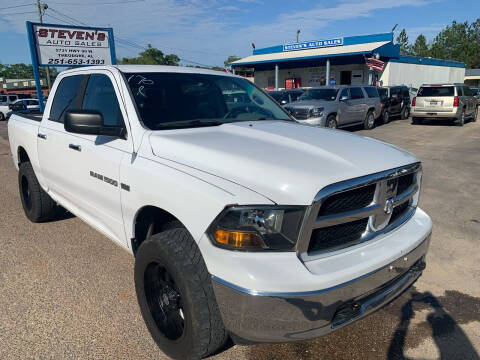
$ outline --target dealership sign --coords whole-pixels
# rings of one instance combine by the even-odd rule
[[[109,65],[116,60],[112,56],[113,41],[112,43],[113,32],[109,29],[105,29],[57,25],[37,24],[31,24],[32,28],[33,39],[36,58],[39,66],[66,66],[99,65]]]
[[[333,39],[314,41],[308,41],[300,43],[291,44],[283,45],[283,51],[293,51],[310,49],[327,47],[342,46],[343,44],[343,38],[337,38]]]
[[[116,59],[113,34],[113,28],[107,28],[81,27],[70,25],[66,25],[35,23],[27,21],[26,25],[33,69],[37,93],[40,105],[40,110],[43,111],[43,96],[40,81],[39,66],[68,67],[99,65],[107,65],[116,64]]]

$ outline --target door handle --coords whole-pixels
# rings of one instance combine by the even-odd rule
[[[80,145],[70,144],[69,143],[69,148],[77,151],[81,151],[81,147]]]
[[[37,136],[42,139],[47,139],[47,135],[46,134],[38,133]]]

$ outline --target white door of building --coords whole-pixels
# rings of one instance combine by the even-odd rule
[[[363,70],[352,70],[352,79],[351,84],[354,85],[363,85],[364,83],[364,77]]]

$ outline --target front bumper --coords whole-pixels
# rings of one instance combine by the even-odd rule
[[[407,254],[379,269],[353,280],[323,290],[292,293],[258,292],[238,287],[213,276],[213,285],[218,304],[226,327],[237,341],[248,343],[253,342],[284,342],[315,338],[325,335],[351,322],[359,319],[383,306],[398,296],[419,278],[425,265],[425,256],[429,246],[430,234],[428,234],[418,246]]]
[[[318,117],[310,118],[303,120],[295,120],[299,123],[312,126],[318,126],[325,127],[326,125],[326,116],[321,116],[323,117]]]

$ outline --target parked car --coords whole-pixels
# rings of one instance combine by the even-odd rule
[[[471,88],[472,92],[473,90],[474,95],[476,98],[479,105],[480,105],[480,88],[478,88],[474,87],[476,88]]]
[[[349,133],[300,125],[277,103],[246,79],[230,74],[201,69],[163,66],[120,65],[79,68],[61,72],[56,79],[42,119],[22,114],[13,114],[8,125],[11,154],[18,173],[20,199],[27,218],[36,223],[55,219],[57,202],[135,256],[134,281],[141,313],[154,340],[167,355],[176,359],[198,359],[213,353],[223,346],[229,336],[237,343],[278,342],[315,338],[329,333],[367,315],[393,300],[418,279],[424,268],[432,227],[430,217],[418,207],[422,173],[420,161],[407,152],[379,141]],[[244,93],[246,106],[229,108],[223,95],[233,90]],[[343,101],[359,107],[349,96],[350,88],[325,89],[336,101],[338,92],[346,92]],[[374,94],[373,90],[351,87]]]
[[[412,101],[412,108],[411,115],[414,124],[420,124],[424,119],[447,120],[453,120],[456,125],[463,126],[466,119],[471,118],[473,122],[477,120],[478,106],[477,100],[469,87],[463,84],[425,84],[420,87],[416,96]]]
[[[6,116],[6,120],[10,120],[9,119],[13,113],[19,113],[28,114],[39,113],[40,109],[38,99],[26,99],[22,100],[18,100],[9,105],[9,107],[10,111],[8,112]]]
[[[375,120],[381,113],[380,100],[378,92],[376,88],[372,86],[349,86],[339,85],[337,86],[326,86],[308,89],[296,101],[284,106],[298,122],[305,124],[331,128],[340,128],[354,125],[363,124],[365,129],[373,129],[375,125]]]
[[[21,99],[30,99],[32,95],[26,94],[8,94],[6,95],[0,95],[0,121],[2,121],[6,119],[6,115],[10,110],[9,106],[15,103]]]
[[[283,105],[290,103],[297,100],[299,96],[301,96],[304,92],[304,90],[300,89],[294,89],[290,90],[268,91],[267,93],[280,104]]]
[[[416,95],[418,91],[418,88],[413,87],[409,86],[411,87],[408,87],[410,99],[413,99]]]
[[[400,116],[401,119],[408,119],[410,112],[410,100],[409,89],[405,86],[390,86],[386,87],[377,88],[380,96],[382,109],[381,116],[384,123],[388,123],[392,117],[396,116]]]

